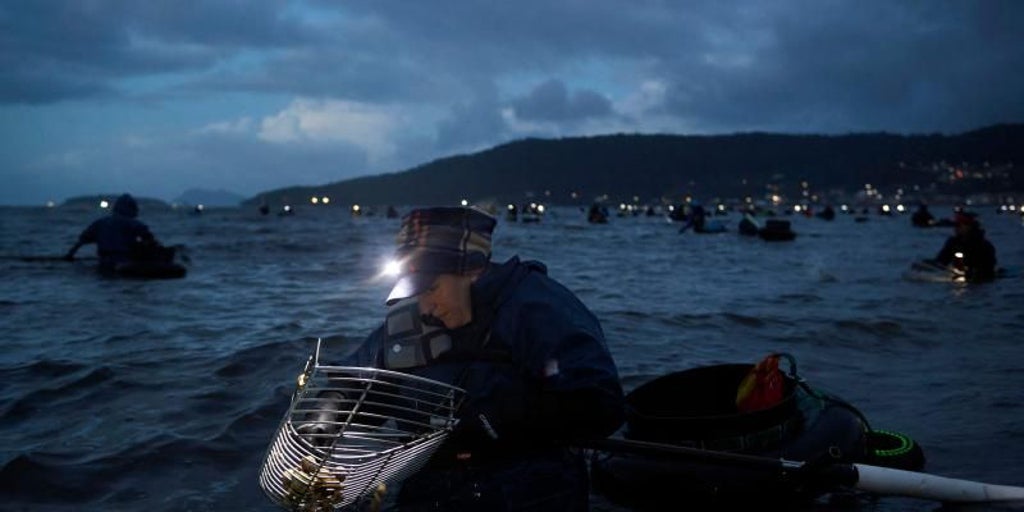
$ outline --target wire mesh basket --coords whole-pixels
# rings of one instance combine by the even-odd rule
[[[421,467],[448,435],[455,423],[454,414],[464,394],[462,389],[444,383],[400,372],[362,367],[324,366],[319,364],[320,343],[318,339],[316,351],[308,360],[288,409],[265,455],[260,475],[260,487],[277,504],[289,510],[312,511],[336,510],[371,499],[378,488],[403,480]]]

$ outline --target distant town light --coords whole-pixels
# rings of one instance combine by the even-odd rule
[[[104,200],[101,200],[99,204],[100,208],[105,209],[106,209],[110,206],[109,205],[108,201]]]
[[[48,208],[52,208],[55,207],[55,202],[51,200],[52,201],[47,201],[46,205]]]
[[[902,204],[898,204],[896,208],[898,212],[902,213],[905,212],[905,206]]]
[[[465,207],[469,205],[469,204],[468,200],[464,199],[462,199],[460,203],[461,205],[461,206]]]
[[[352,212],[355,213],[359,213],[361,210],[361,208],[359,204],[353,204],[353,206],[351,208]]]
[[[328,196],[324,196],[321,198],[321,202],[324,204],[328,204],[330,203],[330,199]]]
[[[318,204],[319,200],[320,199],[314,196],[310,198],[311,203],[314,204]]]

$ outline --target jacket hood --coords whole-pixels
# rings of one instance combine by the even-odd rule
[[[138,214],[138,206],[136,200],[129,194],[122,194],[115,202],[113,208],[113,213],[122,216],[132,218],[136,218]]]

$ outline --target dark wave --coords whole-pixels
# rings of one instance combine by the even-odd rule
[[[892,338],[902,335],[904,332],[903,326],[898,322],[894,321],[872,321],[850,320],[835,321],[835,325],[842,330],[853,330],[873,335],[882,338]]]
[[[14,422],[25,420],[41,409],[66,406],[96,392],[96,388],[112,383],[116,377],[115,370],[106,366],[90,369],[80,365],[43,364],[34,366],[40,373],[31,372],[23,378],[31,380],[43,379],[51,385],[27,392],[6,406],[3,415],[5,419]]]

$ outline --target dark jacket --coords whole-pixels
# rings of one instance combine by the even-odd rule
[[[115,201],[111,214],[96,220],[81,232],[74,247],[68,252],[71,256],[80,246],[92,243],[97,245],[100,270],[112,270],[119,265],[133,260],[139,253],[141,246],[157,244],[154,237],[147,225],[137,219],[138,205],[130,195],[124,194]]]
[[[949,236],[935,259],[939,263],[945,265],[951,265],[963,271],[968,281],[977,281],[993,279],[995,275],[997,261],[995,247],[984,237],[984,230],[977,228],[964,234]],[[961,253],[963,256],[962,260],[956,257],[956,253]]]
[[[585,437],[605,437],[618,429],[624,419],[624,400],[616,366],[609,352],[598,319],[566,288],[548,277],[544,265],[513,258],[503,264],[493,265],[472,285],[473,322],[450,332],[453,348],[427,366],[405,371],[465,388],[467,398],[458,414],[459,424],[424,469],[404,482],[399,499],[399,510],[586,510],[588,489],[586,469],[581,453],[567,449],[564,440]],[[346,364],[361,366],[382,366],[381,347],[387,336],[383,327],[374,332]]]

